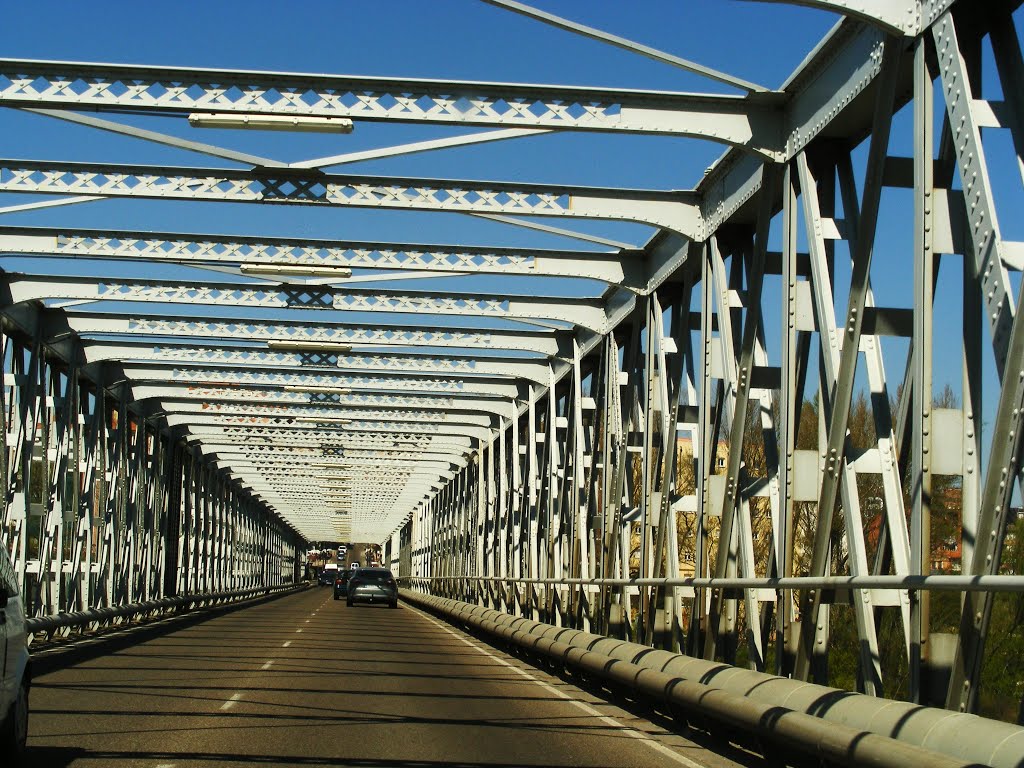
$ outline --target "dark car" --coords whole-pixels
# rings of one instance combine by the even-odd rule
[[[348,570],[338,572],[333,582],[334,599],[338,600],[342,597],[348,595],[348,584],[353,571]]]
[[[396,581],[390,570],[383,568],[360,568],[350,576],[347,589],[347,606],[353,606],[355,602],[386,603],[392,608],[398,608],[398,593]]]
[[[339,571],[331,570],[325,570],[320,573],[318,580],[318,584],[321,586],[334,584],[334,575]]]

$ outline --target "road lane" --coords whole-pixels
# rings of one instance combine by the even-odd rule
[[[673,766],[722,768],[737,765],[599,700],[557,678],[546,675],[411,607],[346,606],[333,600],[330,590],[316,588],[196,623],[61,670],[37,676],[33,690],[30,741],[33,766],[147,768],[262,766]]]

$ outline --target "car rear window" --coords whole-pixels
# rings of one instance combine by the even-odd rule
[[[391,581],[393,577],[390,571],[382,570],[381,571],[364,569],[357,573],[358,578],[362,581],[381,583]]]

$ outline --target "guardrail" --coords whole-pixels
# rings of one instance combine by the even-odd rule
[[[991,575],[973,576],[951,575],[878,575],[870,576],[788,577],[784,578],[704,577],[614,579],[610,578],[583,579],[579,578],[526,578],[495,576],[451,576],[411,577],[407,581],[419,583],[444,582],[461,582],[538,585],[542,586],[645,587],[736,589],[812,590],[821,589],[882,589],[936,591],[949,591],[1024,592],[1024,575]]]
[[[817,758],[842,765],[899,768],[910,766],[958,767],[988,765],[1000,768],[1024,768],[1024,728],[978,716],[863,695],[735,667],[571,629],[560,628],[470,604],[403,589],[403,599],[570,669],[697,719],[712,721]]]
[[[26,627],[30,636],[41,634],[51,635],[63,629],[95,629],[120,619],[131,621],[141,616],[150,616],[171,613],[182,613],[207,607],[306,588],[308,583],[303,582],[295,584],[186,595],[118,606],[86,609],[81,611],[60,613],[42,617],[31,617],[26,620]]]

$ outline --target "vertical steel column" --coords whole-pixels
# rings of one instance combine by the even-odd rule
[[[977,542],[971,558],[970,575],[997,574],[1001,560],[1010,506],[1019,471],[1024,400],[1024,334],[1009,291],[1010,285],[1002,259],[1004,247],[998,224],[979,126],[971,110],[974,97],[971,79],[961,51],[952,14],[947,11],[932,28],[949,118],[967,206],[969,246],[975,262],[973,272],[981,277],[1001,387],[977,522]],[[965,594],[958,643],[947,696],[947,707],[966,711],[976,711],[982,661],[992,607],[992,595],[974,592]],[[1007,58],[1006,34],[996,33],[1005,74],[1013,75],[1013,62]],[[1019,94],[1007,92],[1004,97],[1011,101],[1011,125],[1017,125],[1021,112]],[[1018,129],[1015,142],[1023,141]],[[1000,23],[1010,23],[1008,14]],[[1012,80],[1003,83],[1004,89],[1012,84]]]
[[[779,479],[783,507],[774,543],[779,577],[786,578],[794,575],[795,472],[797,429],[800,422],[803,394],[799,373],[798,357],[806,359],[806,351],[799,347],[797,324],[798,302],[797,202],[793,166],[791,162],[786,166],[782,191],[783,200],[782,289],[782,329],[780,342],[781,374],[779,411],[780,415],[780,440],[783,457],[779,466]],[[787,642],[790,638],[795,616],[792,590],[779,590],[776,614],[775,675],[789,674]]]
[[[762,172],[762,206],[759,211],[755,245],[748,271],[746,297],[747,309],[739,352],[739,361],[734,356],[735,342],[730,309],[731,292],[725,285],[722,260],[717,253],[717,240],[711,242],[712,259],[719,302],[718,324],[724,376],[727,383],[725,406],[731,419],[725,490],[721,510],[721,523],[715,567],[715,576],[720,578],[728,575],[735,545],[736,562],[745,577],[755,577],[749,506],[743,503],[740,493],[740,473],[743,460],[743,447],[753,376],[754,352],[761,312],[761,294],[773,195],[777,173],[774,167],[765,165]],[[753,630],[760,625],[756,593],[750,589],[744,591],[751,665],[757,669],[763,669],[764,657],[760,633]],[[704,658],[715,658],[717,619],[723,614],[723,594],[719,591],[712,599],[709,630],[705,641]],[[732,258],[739,259],[741,254],[735,253]]]
[[[932,317],[935,262],[931,243],[934,151],[933,142],[932,78],[929,72],[926,57],[927,37],[916,40],[914,63],[914,326],[912,361],[913,375],[911,434],[911,455],[909,479],[911,506],[911,573],[930,574],[932,479],[930,462],[932,422]],[[929,594],[919,591],[911,594],[910,698],[916,702],[921,700],[922,668],[929,656]]]
[[[586,470],[585,466],[586,446],[586,435],[583,420],[583,394],[581,364],[581,352],[578,341],[573,339],[573,360],[571,376],[571,390],[568,396],[570,412],[568,438],[571,442],[571,447],[566,449],[567,465],[571,462],[572,470],[572,480],[570,484],[567,471],[565,478],[568,500],[566,515],[571,529],[569,577],[585,579],[590,578],[590,529],[585,498]],[[590,603],[588,586],[582,585],[570,593],[569,606],[574,626],[585,631],[590,631]]]
[[[529,549],[528,577],[533,579],[540,578],[542,533],[539,489],[538,438],[536,415],[539,403],[534,384],[529,385],[527,413],[528,417],[526,455],[527,459],[529,534],[527,538]],[[536,585],[531,584],[526,587],[528,591],[529,619],[540,620],[540,614],[538,604],[539,597]]]
[[[850,294],[839,366],[835,381],[828,432],[826,469],[819,498],[819,519],[830,523],[836,506],[840,477],[846,456],[847,430],[858,358],[868,283],[897,78],[896,63],[900,54],[895,40],[886,38],[878,84],[879,94],[876,104],[856,240],[852,245],[853,259]],[[799,679],[807,679],[810,669],[810,653],[815,641],[813,632],[820,604],[820,593],[809,594],[802,600],[803,638],[795,670]],[[823,575],[827,572],[831,525],[819,525],[814,541],[811,575]],[[881,689],[880,671],[875,660],[862,653],[866,692],[877,695]],[[848,519],[854,509],[850,508],[846,510]]]
[[[511,430],[506,428],[505,420],[499,416],[497,432],[498,448],[497,462],[499,487],[497,496],[496,523],[498,538],[496,553],[498,564],[494,574],[503,580],[496,585],[498,597],[497,609],[504,611],[514,610],[514,601],[507,592],[508,583],[504,580],[509,576],[509,540],[511,533],[511,515],[510,511],[511,499],[510,477],[511,471],[509,459],[506,449]]]
[[[699,363],[701,374],[700,399],[698,409],[699,439],[695,440],[697,464],[695,475],[697,514],[695,537],[695,577],[704,578],[710,574],[709,527],[710,518],[721,512],[712,501],[711,476],[715,461],[717,439],[724,397],[724,381],[713,374],[715,345],[714,334],[715,317],[714,313],[713,256],[711,243],[703,245],[701,264],[701,353]],[[712,626],[710,610],[712,600],[717,600],[714,589],[696,588],[692,611],[688,646],[690,655],[701,655],[706,647],[708,635],[718,632],[718,626]]]

